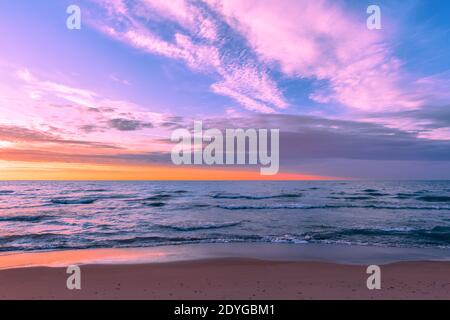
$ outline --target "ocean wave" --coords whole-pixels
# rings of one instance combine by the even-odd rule
[[[190,204],[189,206],[185,207],[185,209],[200,208],[207,208],[212,206],[209,204],[203,204],[199,203],[201,204]]]
[[[420,242],[421,241],[431,240],[431,241],[450,244],[450,227],[446,226],[438,226],[431,229],[418,229],[406,227],[380,228],[355,228],[345,229],[329,232],[318,232],[311,235],[312,239],[319,240],[335,240],[343,237],[362,236],[366,236],[373,237],[382,236],[414,238]]]
[[[374,193],[366,193],[369,195],[373,197],[383,197],[391,195],[387,193],[376,192]]]
[[[102,189],[73,189],[71,190],[66,190],[62,191],[63,194],[78,193],[102,193],[109,192],[112,190]]]
[[[166,203],[162,202],[153,202],[149,203],[141,203],[145,206],[152,207],[161,207],[166,206]]]
[[[36,208],[40,208],[48,206],[48,204],[29,205],[24,205],[23,204],[19,205],[11,206],[0,207],[0,210],[6,210],[27,209]]]
[[[366,195],[358,196],[359,195],[351,196],[352,195],[347,196],[339,197],[335,195],[334,196],[330,196],[326,197],[329,199],[336,200],[375,200],[375,198],[374,197],[370,195]]]
[[[415,193],[397,193],[395,197],[395,198],[400,199],[412,199],[416,197],[418,195]]]
[[[162,202],[163,200],[167,200],[174,197],[173,195],[166,193],[160,193],[162,194],[151,195],[153,196],[135,198],[126,200],[127,202],[131,202],[133,203],[138,202],[155,201]]]
[[[35,216],[0,216],[0,222],[39,222],[44,220],[56,218],[54,216],[42,215],[38,215],[40,216],[33,215]]]
[[[60,234],[54,233],[38,233],[36,234],[16,234],[0,237],[0,244],[12,242],[17,241],[23,242],[26,240],[31,241],[29,242],[36,241],[44,240],[47,241],[56,240],[60,241],[64,240],[64,236]]]
[[[168,194],[160,194],[156,195],[142,199],[145,201],[155,201],[167,199],[171,198],[172,196]]]
[[[398,210],[450,210],[450,207],[429,206],[425,207],[415,206],[406,206],[384,205],[311,205],[294,204],[290,205],[264,205],[260,206],[252,205],[217,205],[216,207],[227,210],[275,210],[286,209],[290,210],[295,209],[301,209],[305,210],[312,209],[327,209],[354,208],[375,209]]]
[[[98,201],[103,200],[126,199],[128,199],[133,197],[136,195],[124,194],[110,194],[108,195],[99,195],[84,197],[62,197],[58,198],[50,199],[50,203],[52,204],[59,205],[66,205],[87,204],[92,204]]]
[[[352,197],[348,197],[336,198],[334,199],[352,200],[370,200],[374,199],[370,196],[350,196]]]
[[[156,226],[161,228],[174,230],[177,231],[194,231],[199,230],[218,229],[231,227],[236,226],[242,224],[242,220],[237,222],[232,222],[216,223],[194,224],[190,224],[166,225],[156,225]]]
[[[363,190],[363,192],[370,193],[375,193],[380,192],[378,190],[374,189],[367,189]]]
[[[148,236],[140,236],[136,237],[133,237],[121,239],[108,240],[106,241],[111,242],[115,245],[134,246],[140,246],[148,244],[153,245],[161,245],[180,244],[199,243],[206,240],[199,237],[170,237]]]
[[[267,210],[288,209],[307,209],[324,208],[324,206],[317,206],[295,205],[263,205],[259,206],[255,205],[217,205],[216,207],[221,209],[230,210]]]
[[[98,201],[100,199],[98,198],[88,198],[68,199],[64,199],[60,198],[62,199],[52,199],[49,201],[53,204],[60,205],[68,205],[87,204],[92,204]]]
[[[155,246],[176,245],[195,244],[228,243],[242,243],[263,242],[267,242],[263,237],[255,235],[250,235],[246,236],[242,235],[219,235],[221,236],[194,237],[183,236],[173,237],[147,236],[133,237],[120,239],[92,242],[87,244],[87,248],[108,247],[114,246],[115,247],[150,247]]]
[[[284,193],[276,195],[270,196],[261,196],[245,195],[229,194],[225,194],[219,193],[211,196],[212,198],[217,199],[237,199],[258,200],[266,199],[287,198],[297,198],[302,197],[302,193]]]
[[[94,196],[100,200],[104,200],[119,199],[128,199],[132,198],[136,196],[135,194],[108,194],[104,195],[96,195]]]
[[[214,207],[215,209],[216,205],[207,204],[203,203],[182,203],[184,204],[180,204],[175,207],[172,208],[173,211],[185,211],[195,209],[202,209]]]
[[[274,243],[286,243],[301,244],[305,244],[309,243],[309,240],[311,240],[309,235],[301,236],[294,235],[290,234],[285,234],[287,235],[277,236],[270,236],[264,237],[263,241]]]
[[[10,190],[0,190],[0,195],[7,195],[12,194],[16,191]]]
[[[431,196],[426,196],[418,197],[417,200],[428,202],[450,202],[450,196],[433,196],[429,195]]]
[[[234,234],[213,234],[193,236],[133,236],[116,238],[109,234],[92,235],[84,237],[78,237],[75,241],[65,236],[51,233],[34,235],[14,235],[0,238],[0,252],[15,251],[80,249],[122,247],[150,247],[168,245],[175,245],[209,243],[280,243],[303,244],[313,243],[324,244],[359,245],[402,247],[410,247],[414,242],[414,247],[435,247],[448,248],[450,244],[450,233],[449,227],[437,227],[430,230],[394,230],[387,228],[369,228],[336,230],[335,232],[310,232],[302,234],[269,235],[265,236],[252,234],[248,235]],[[398,241],[399,236],[405,240]],[[393,241],[394,237],[398,240]]]

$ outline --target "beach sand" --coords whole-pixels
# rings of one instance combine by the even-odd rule
[[[366,284],[367,277],[366,270],[367,266],[345,265],[320,262],[307,262],[265,261],[253,259],[233,258],[188,261],[119,265],[81,265],[81,290],[70,291],[66,287],[66,268],[58,267],[35,267],[7,269],[0,271],[0,299],[180,299],[184,300],[201,299],[342,299],[450,299],[450,262],[404,262],[385,265],[381,266],[382,278],[382,289],[373,291],[367,289]]]

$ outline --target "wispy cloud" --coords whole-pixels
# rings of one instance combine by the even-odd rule
[[[108,123],[111,127],[116,129],[120,131],[134,131],[146,128],[154,128],[153,124],[147,122],[143,122],[136,120],[132,120],[119,118],[115,118],[108,121]]]
[[[80,146],[91,147],[99,149],[122,149],[121,147],[113,144],[107,144],[90,141],[74,140],[66,139],[57,135],[53,133],[39,130],[35,130],[23,127],[14,126],[10,125],[0,125],[0,140],[4,141],[8,141],[14,143],[23,143],[28,144],[33,143],[59,145],[67,145]]]
[[[194,2],[183,0],[165,2],[149,0],[136,2],[135,6],[116,0],[116,5],[111,7],[102,2],[107,8],[109,18],[101,21],[97,20],[92,22],[93,26],[112,38],[149,53],[184,62],[192,70],[210,75],[218,81],[210,87],[213,92],[231,98],[247,109],[265,113],[273,113],[277,109],[287,108],[288,104],[277,84],[270,77],[265,67],[258,64],[256,60],[243,56],[229,48],[230,44],[225,37],[219,35],[220,29],[224,22],[216,18],[200,1]],[[171,39],[165,39],[146,27],[145,20],[160,20],[171,21],[181,26],[179,30],[174,31]],[[123,22],[118,29],[119,22]]]
[[[326,86],[310,94],[310,98],[319,103],[327,103],[336,102],[350,108],[371,112],[396,109],[400,110],[417,108],[424,103],[424,96],[416,93],[417,86],[402,71],[402,62],[393,55],[384,32],[371,31],[366,28],[364,11],[359,17],[341,7],[339,3],[325,0],[312,1],[304,0],[263,1],[253,2],[242,0],[221,1],[217,0],[204,0],[226,21],[243,35],[260,58],[267,63],[276,63],[287,76],[314,79],[329,82]]]
[[[409,133],[415,134],[420,138],[435,140],[442,140],[446,141],[450,140],[450,105],[442,105],[440,106],[427,106],[420,109],[395,112],[389,112],[372,114],[366,115],[365,121],[381,124],[389,128],[396,128]]]
[[[438,99],[430,93],[441,89],[444,83],[435,77],[417,78],[405,71],[402,62],[393,52],[390,33],[368,30],[365,21],[367,17],[365,11],[358,14],[342,6],[342,2],[297,0],[269,0],[254,2],[243,0],[202,0],[194,1],[182,0],[170,1],[142,0],[131,3],[120,0],[115,0],[113,6],[107,5],[105,1],[93,0],[102,4],[109,18],[93,23],[97,28],[113,38],[150,53],[181,61],[193,70],[211,75],[217,81],[211,85],[211,92],[229,97],[248,110],[265,113],[274,113],[290,106],[279,85],[270,75],[269,69],[281,71],[284,76],[293,79],[306,79],[320,84],[308,95],[311,100],[320,104],[336,104],[358,112],[373,112],[415,110]],[[172,25],[168,36],[167,29],[163,35],[147,27],[148,21],[165,26]],[[237,33],[245,41],[238,46],[233,32]]]
[[[24,156],[24,150],[35,150],[32,152],[53,152],[55,148],[66,157],[87,156],[100,153],[110,156],[133,152],[138,153],[144,153],[161,150],[167,150],[169,146],[155,141],[168,134],[169,129],[163,125],[175,118],[171,115],[153,112],[146,110],[140,106],[128,101],[110,99],[95,91],[44,78],[25,68],[14,70],[7,68],[3,68],[2,77],[5,81],[0,84],[0,92],[6,93],[0,96],[0,111],[3,116],[0,120],[0,147],[3,156],[14,154]],[[8,90],[7,84],[11,84],[14,90]]]

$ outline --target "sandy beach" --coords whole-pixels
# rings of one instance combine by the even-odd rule
[[[165,261],[161,258],[171,250],[181,251],[171,247],[167,249],[129,250],[92,250],[4,255],[0,257],[0,299],[180,299],[184,300],[201,299],[349,299],[450,299],[450,262],[441,261],[429,262],[411,261],[381,264],[382,278],[382,289],[373,291],[367,289],[366,284],[367,277],[366,270],[368,264],[344,264],[340,263],[301,261],[280,261],[238,257],[232,258],[200,258],[196,260]],[[79,261],[95,261],[96,264],[81,263],[81,290],[67,290],[66,283],[68,275],[64,266]],[[153,259],[151,263],[130,263],[131,259],[142,262],[144,251],[147,259]],[[238,251],[239,246],[230,246],[230,250]],[[44,259],[52,267],[42,266]],[[258,252],[257,247],[249,247],[251,251]],[[108,264],[98,264],[98,261],[108,261]],[[181,247],[185,250],[194,251],[189,247]],[[216,250],[227,246],[216,246]],[[28,263],[29,267],[19,267]],[[321,251],[314,248],[310,250]]]

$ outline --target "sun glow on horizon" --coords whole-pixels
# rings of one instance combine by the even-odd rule
[[[162,180],[197,180],[201,181],[212,180],[344,180],[343,178],[329,177],[310,174],[288,173],[281,172],[273,176],[261,176],[258,169],[251,170],[233,169],[214,169],[202,167],[181,167],[157,165],[96,164],[74,163],[50,163],[14,162],[0,161],[0,180],[4,181],[9,180],[98,180],[102,181],[125,180]]]

